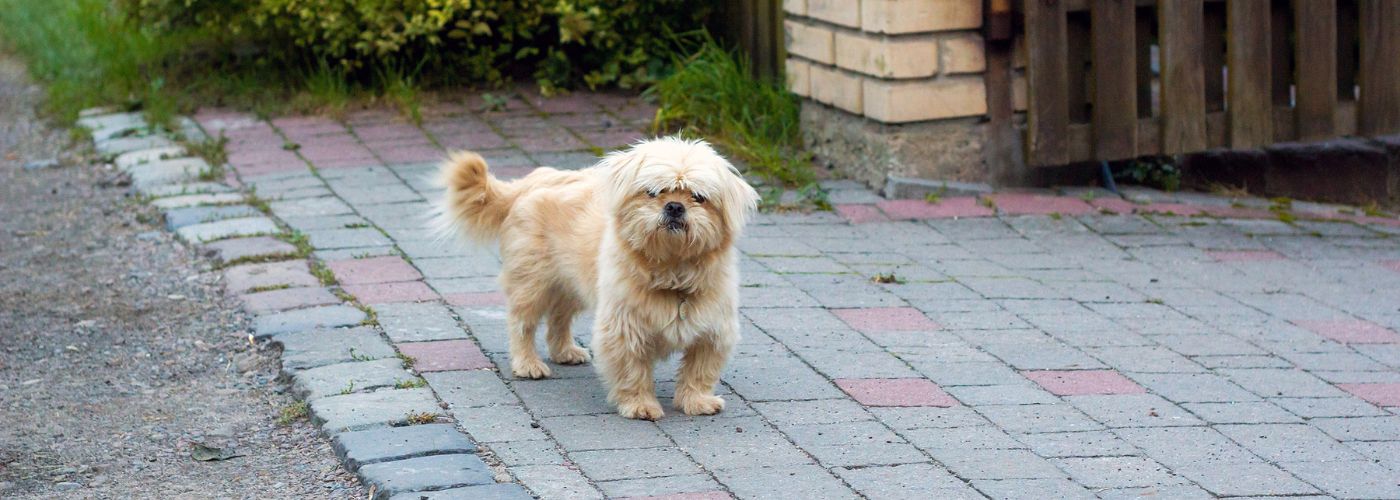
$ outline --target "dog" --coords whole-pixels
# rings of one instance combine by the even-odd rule
[[[759,197],[734,166],[703,141],[666,137],[643,141],[605,156],[596,165],[575,172],[543,167],[518,180],[507,183],[492,177],[482,156],[471,152],[456,152],[441,168],[439,181],[446,191],[438,206],[437,225],[439,230],[454,230],[481,242],[498,241],[502,263],[500,283],[507,298],[510,367],[516,377],[535,379],[549,377],[551,368],[536,353],[535,330],[545,320],[550,360],[562,364],[588,363],[591,354],[575,343],[570,328],[573,318],[588,306],[596,313],[591,345],[594,365],[619,413],[626,418],[656,420],[665,414],[655,394],[654,364],[678,351],[683,351],[673,405],[688,416],[720,413],[726,404],[713,390],[739,337],[737,252],[735,245]]]

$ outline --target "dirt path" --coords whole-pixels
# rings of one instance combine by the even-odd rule
[[[223,298],[212,266],[155,226],[155,212],[127,200],[124,187],[103,187],[113,174],[78,159],[56,167],[26,170],[25,163],[66,154],[67,134],[46,129],[32,111],[41,94],[25,80],[20,64],[0,57],[0,423],[0,497],[211,498],[364,497],[363,489],[335,462],[328,443],[303,421],[280,426],[277,415],[292,402],[275,379],[276,357],[248,351],[246,318]],[[224,461],[201,462],[191,459],[192,441],[222,448],[231,445],[243,456]]]

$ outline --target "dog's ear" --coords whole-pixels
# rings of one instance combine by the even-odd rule
[[[760,198],[757,192],[743,177],[741,172],[730,162],[723,160],[726,173],[726,181],[722,187],[725,192],[721,194],[724,200],[728,200],[728,207],[723,213],[731,231],[736,234],[740,233],[748,218],[757,208],[757,204]]]
[[[629,196],[636,188],[638,173],[645,159],[645,155],[635,147],[625,149],[612,152],[607,154],[599,164],[606,172],[608,202],[615,204]]]

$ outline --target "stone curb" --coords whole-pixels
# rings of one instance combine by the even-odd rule
[[[282,345],[282,373],[296,396],[307,401],[309,417],[332,442],[338,457],[347,469],[356,472],[375,499],[438,498],[533,498],[520,484],[496,482],[492,469],[478,457],[476,444],[452,423],[414,424],[423,419],[437,420],[444,405],[405,365],[382,331],[373,326],[361,326],[369,317],[364,310],[341,303],[301,307],[295,292],[288,308],[264,307],[255,311],[252,338]],[[274,261],[296,258],[296,247],[269,237],[286,234],[280,221],[246,204],[250,200],[231,176],[218,183],[203,179],[213,166],[187,152],[171,132],[150,128],[139,112],[116,113],[101,108],[85,111],[77,124],[90,132],[97,152],[133,178],[132,189],[162,212],[167,230],[222,261]],[[322,284],[305,269],[251,266],[238,272],[259,274],[240,278],[254,286],[247,290],[229,290],[241,296],[293,288],[288,286],[318,287]],[[179,118],[180,135],[197,140],[208,136],[193,119]]]

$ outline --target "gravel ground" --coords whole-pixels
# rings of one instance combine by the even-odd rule
[[[0,422],[0,497],[191,498],[362,498],[366,495],[354,477],[338,465],[328,443],[304,420],[279,425],[279,414],[293,402],[276,379],[276,353],[252,349],[247,341],[248,321],[221,293],[216,269],[156,226],[156,213],[131,201],[110,170],[90,164],[68,144],[68,134],[48,129],[32,111],[41,94],[24,79],[22,65],[0,57]],[[196,461],[190,456],[195,442],[225,450],[231,446],[241,456],[221,461]],[[57,157],[66,159],[58,166],[26,171],[26,162]]]

